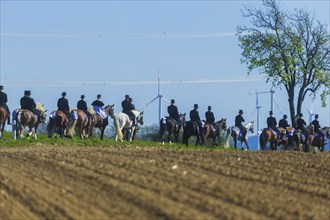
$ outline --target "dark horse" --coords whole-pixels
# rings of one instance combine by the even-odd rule
[[[69,119],[63,111],[57,110],[58,111],[54,111],[50,114],[48,126],[48,136],[49,138],[53,137],[55,133],[59,135],[60,135],[60,137],[66,136],[66,132],[65,131],[67,126],[69,122]]]
[[[102,140],[104,135],[104,131],[106,127],[108,124],[108,120],[103,120],[99,114],[95,113],[92,114],[93,120],[93,121],[92,125],[90,129],[90,136],[92,136],[92,131],[94,127],[97,128],[99,128],[101,132],[100,139]],[[112,119],[114,116],[114,108],[113,110],[114,105],[107,105],[104,109],[105,112],[108,118],[109,114]]]
[[[198,125],[197,122],[193,121],[188,121],[184,127],[183,128],[183,136],[182,140],[184,145],[188,146],[188,141],[191,136],[196,136],[197,138],[195,146],[199,145],[197,144],[204,145],[205,143],[205,138],[203,132],[199,131]]]
[[[177,122],[171,117],[162,118],[160,121],[160,135],[162,143],[165,144],[164,135],[166,131],[168,132],[167,139],[170,144],[171,144],[171,138],[172,134],[174,134],[175,142],[178,142],[181,126],[185,124],[185,115],[187,114],[181,114],[179,115],[180,117],[179,122]]]
[[[308,138],[304,135],[302,131],[298,129],[294,131],[293,138],[294,142],[296,146],[296,150],[301,151],[309,152],[309,146],[312,141],[313,137],[314,139],[313,132],[313,125],[309,125],[307,128],[308,136]]]
[[[324,146],[326,143],[326,138],[330,138],[330,127],[323,127],[321,130],[321,134],[323,135],[319,135],[314,132],[310,135],[312,136],[310,142],[311,140],[310,145],[317,147],[322,153],[324,150]]]
[[[217,125],[219,129],[215,129],[210,123],[206,122],[205,123],[203,130],[204,135],[205,139],[210,138],[212,138],[213,139],[212,146],[217,146],[218,144],[216,141],[217,137],[220,142],[220,133],[221,135],[222,131],[226,131],[227,129],[226,119],[223,119],[223,118],[215,123],[217,124]],[[205,141],[206,143],[206,140]]]
[[[265,150],[267,142],[271,143],[270,144],[270,149],[275,151],[277,150],[277,146],[280,144],[279,135],[278,135],[270,128],[264,128],[261,133],[259,138],[261,151],[262,150]],[[276,128],[278,129],[282,137],[285,137],[286,131],[286,129],[280,127]]]
[[[6,109],[7,108],[2,107],[1,105],[0,108],[0,130],[1,128],[0,133],[0,138],[4,137],[3,136],[4,129],[5,127],[5,123],[9,115]]]

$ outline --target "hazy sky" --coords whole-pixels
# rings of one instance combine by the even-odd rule
[[[122,111],[120,104],[126,93],[133,97],[135,106],[145,111],[145,124],[150,125],[158,122],[158,101],[144,107],[150,101],[157,96],[157,84],[149,82],[156,82],[159,71],[161,81],[176,81],[161,84],[161,93],[167,100],[175,99],[180,111],[188,114],[195,103],[199,104],[200,118],[205,118],[204,114],[208,105],[212,105],[216,119],[227,118],[231,126],[239,109],[243,109],[245,120],[256,120],[256,96],[248,93],[258,91],[269,91],[272,86],[261,80],[238,82],[218,82],[224,79],[242,79],[247,77],[247,67],[240,63],[241,53],[235,33],[237,25],[249,24],[249,20],[243,17],[240,11],[244,5],[260,7],[262,1],[87,1],[1,1],[1,81],[9,97],[9,106],[11,110],[19,107],[19,100],[25,90],[31,90],[33,99],[44,104],[49,111],[55,109],[57,101],[63,91],[66,91],[70,106],[75,108],[81,94],[85,94],[88,105],[101,93],[105,104],[115,104],[115,112]],[[280,1],[281,8],[292,12],[294,8],[305,8],[314,12],[317,19],[329,26],[330,2],[325,1]],[[330,126],[330,114],[329,105],[322,109],[318,95],[313,104],[308,97],[303,107],[304,119],[308,121],[308,110],[312,107],[314,112],[320,115],[321,126]],[[274,112],[279,121],[283,113],[289,114],[287,96],[284,90],[276,89],[275,97],[279,107],[275,104]],[[270,109],[270,94],[263,94],[258,97],[261,107],[261,127],[265,127],[266,118]],[[167,115],[166,109],[167,104],[163,102],[163,115]],[[246,79],[262,77],[256,73]],[[186,82],[206,80],[206,82]]]

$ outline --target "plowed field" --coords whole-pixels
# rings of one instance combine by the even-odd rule
[[[0,148],[1,169],[0,178],[1,199],[0,203],[1,219],[326,219],[330,218],[330,153],[313,154],[292,152],[252,152],[197,150],[185,150],[153,148],[124,147],[120,148],[73,148],[32,147],[28,148]]]

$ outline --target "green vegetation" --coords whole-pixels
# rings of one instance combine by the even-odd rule
[[[188,147],[180,143],[180,144],[175,143],[162,145],[162,143],[154,141],[136,140],[131,143],[126,141],[122,142],[115,142],[114,138],[105,137],[104,140],[100,140],[98,137],[94,137],[83,140],[76,136],[71,139],[67,138],[58,138],[56,137],[52,138],[48,138],[46,134],[38,134],[38,140],[30,139],[26,138],[17,140],[12,139],[12,135],[9,131],[4,133],[4,138],[0,140],[0,149],[3,147],[41,147],[39,146],[48,147],[120,147],[155,147],[179,149],[198,149],[221,150],[226,149],[222,146],[213,147],[209,145],[207,146],[199,146],[195,147],[193,141]]]

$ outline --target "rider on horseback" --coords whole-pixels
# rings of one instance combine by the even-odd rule
[[[215,124],[215,120],[214,113],[211,111],[212,107],[210,106],[208,106],[208,111],[206,112],[205,113],[206,122],[210,123],[212,125],[213,131],[217,131],[217,133],[219,129],[216,123]]]
[[[237,127],[241,130],[242,134],[242,139],[245,140],[247,139],[245,137],[247,133],[247,130],[242,123],[243,122],[245,122],[244,118],[242,117],[243,113],[243,110],[239,110],[239,116],[238,114],[235,118],[235,126]]]
[[[319,118],[318,114],[315,114],[314,118],[315,116],[315,118],[311,123],[314,127],[314,131],[321,140],[322,137],[325,141],[325,135],[322,133],[320,124],[319,123],[318,118]]]
[[[59,111],[62,111],[67,117],[68,118],[69,118],[69,114],[70,112],[68,100],[66,98],[66,92],[62,92],[62,97],[58,99],[57,106]]]
[[[94,110],[98,113],[103,120],[104,123],[108,124],[108,116],[107,118],[106,114],[103,109],[104,103],[99,99],[101,99],[101,95],[99,93],[97,96],[97,100],[93,101],[91,105],[92,105]]]
[[[4,87],[2,86],[4,85],[0,85],[0,106],[4,107],[7,110],[8,114],[8,119],[7,124],[10,125],[11,125],[10,120],[10,111],[7,105],[7,94],[2,91]]]
[[[169,116],[170,117],[174,119],[179,126],[180,122],[180,117],[177,106],[175,104],[175,100],[173,99],[172,98],[171,103],[168,107],[167,109]]]
[[[298,114],[297,125],[297,129],[301,130],[304,135],[305,135],[306,139],[307,139],[309,135],[307,129],[305,128],[306,122],[304,120],[303,118],[302,120],[303,114],[301,113]]]
[[[91,115],[89,111],[88,110],[86,101],[84,100],[85,96],[86,95],[81,95],[81,101],[80,99],[77,103],[77,109],[80,109],[81,110],[87,115],[88,119],[88,124],[90,125],[92,124]]]
[[[202,131],[202,124],[200,118],[198,110],[197,112],[198,106],[198,104],[194,104],[194,109],[190,111],[190,119],[192,122],[196,122],[198,126],[197,127],[198,133],[199,135]]]
[[[273,117],[273,111],[270,111],[269,114],[270,115],[267,119],[267,124],[268,128],[271,128],[277,135],[279,137],[278,140],[279,142],[282,138],[282,136],[280,132],[279,131],[276,126],[277,126],[277,122],[275,117]]]
[[[136,119],[134,113],[131,111],[136,109],[135,108],[135,107],[132,102],[134,100],[128,96],[130,95],[125,95],[125,100],[123,100],[121,104],[123,109],[122,112],[128,115],[130,119],[131,120],[133,121],[133,125],[137,124],[136,121]]]
[[[39,122],[41,122],[41,113],[40,111],[36,109],[36,104],[33,98],[29,97],[31,96],[31,91],[29,90],[25,90],[24,92],[24,96],[20,99],[21,110],[22,109],[30,110],[33,114],[37,116]]]
[[[290,127],[290,125],[289,125],[287,120],[287,116],[288,115],[284,114],[283,117],[279,122],[279,127],[281,127],[285,129],[288,127]]]

